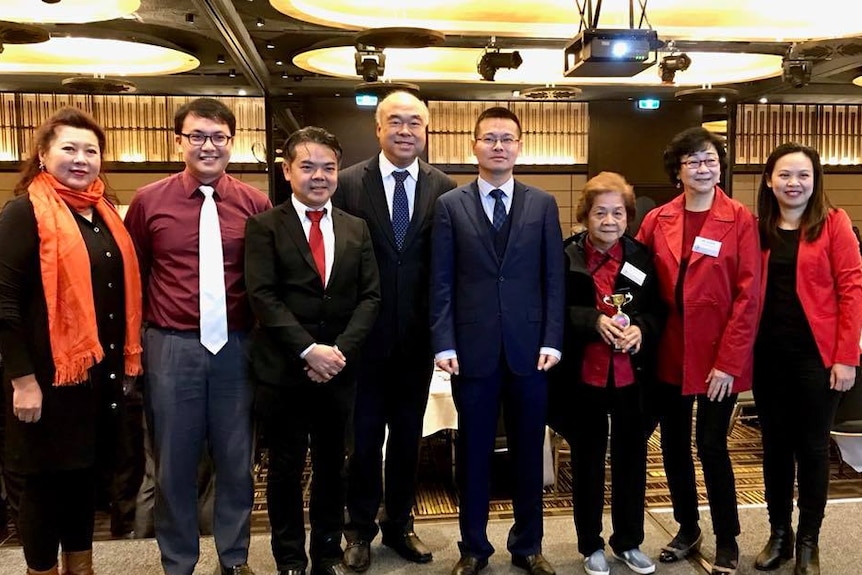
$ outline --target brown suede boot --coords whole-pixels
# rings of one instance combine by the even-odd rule
[[[28,568],[27,571],[27,575],[59,575],[59,572],[57,564],[50,569],[46,571],[38,571]]]
[[[62,562],[63,566],[62,575],[94,575],[92,560],[92,549],[88,550],[73,552],[62,552]]]

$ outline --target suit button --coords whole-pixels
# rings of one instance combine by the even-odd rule
[[[505,278],[502,276],[501,275],[498,279],[498,280],[500,283],[504,282]]]
[[[325,327],[326,323],[325,321],[320,321],[319,324],[320,327]]]
[[[116,410],[118,406],[118,404],[114,402],[113,401],[110,405],[110,407],[112,410]]]
[[[331,296],[327,295],[324,295],[323,298],[324,301],[330,301],[332,299]]]

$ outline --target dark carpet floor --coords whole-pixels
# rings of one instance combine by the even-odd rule
[[[452,456],[452,438],[446,431],[422,440],[419,488],[415,512],[417,521],[457,518],[457,498],[453,479]],[[756,504],[764,502],[762,475],[760,433],[756,426],[750,423],[738,422],[729,436],[729,448],[736,476],[738,503],[743,504]],[[556,485],[545,487],[544,504],[546,515],[571,514],[571,471],[567,446],[561,441],[553,445],[560,451]],[[651,509],[670,507],[670,498],[661,458],[658,432],[650,439],[648,448],[646,505]],[[493,456],[491,518],[511,515],[510,486],[505,478],[510,477],[507,456],[503,453]],[[832,453],[830,499],[862,497],[862,475],[846,465],[841,465],[836,448]],[[265,499],[266,461],[265,455],[256,469],[255,500],[252,522],[252,533],[269,533]],[[108,515],[99,511],[96,520],[95,540],[111,540]],[[698,490],[702,504],[707,504],[701,468],[697,465]],[[0,545],[16,545],[14,525],[9,525],[9,537],[0,540]],[[610,481],[606,487],[606,505],[610,494]],[[307,484],[310,473],[306,472],[304,479]]]

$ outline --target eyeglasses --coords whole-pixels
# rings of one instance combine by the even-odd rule
[[[476,140],[480,142],[489,147],[494,147],[498,142],[505,147],[511,146],[520,141],[519,140],[510,136],[500,137],[485,136]]]
[[[190,144],[190,145],[198,147],[203,146],[208,139],[209,139],[215,147],[222,147],[228,144],[233,137],[220,132],[211,134],[207,134],[196,132],[190,134],[180,133],[181,136],[186,137]]]
[[[720,160],[715,157],[710,157],[703,159],[689,159],[681,162],[682,166],[683,166],[690,170],[695,170],[699,169],[701,165],[705,165],[708,168],[717,168],[720,164]]]

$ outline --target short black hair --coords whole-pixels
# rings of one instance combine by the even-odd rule
[[[727,169],[727,156],[724,139],[703,127],[697,126],[684,130],[676,135],[664,151],[664,166],[672,184],[676,185],[680,180],[679,176],[683,157],[703,151],[710,145],[714,146],[718,154],[722,173]]]
[[[480,123],[485,120],[495,118],[512,120],[517,125],[517,137],[521,139],[522,130],[520,121],[517,115],[509,109],[501,106],[496,106],[484,110],[478,117],[474,126],[474,138],[478,139],[480,135],[478,132]]]
[[[291,162],[296,159],[296,149],[298,145],[309,143],[315,143],[329,148],[335,152],[337,160],[340,162],[342,155],[342,148],[337,138],[333,134],[322,128],[313,126],[308,126],[295,131],[286,139],[283,148],[283,154],[286,161]]]
[[[198,98],[181,106],[176,112],[174,118],[174,133],[178,135],[182,134],[182,128],[184,121],[189,114],[202,118],[225,123],[229,128],[230,132],[229,136],[234,136],[236,128],[236,118],[233,112],[223,103],[217,99],[209,98]]]

